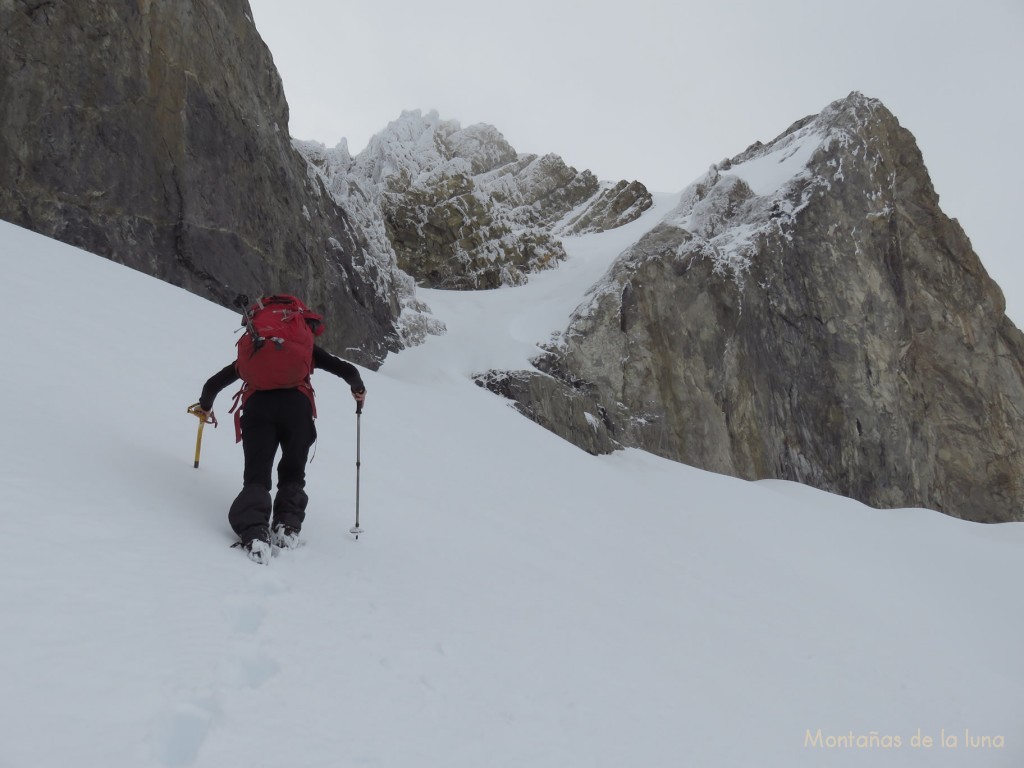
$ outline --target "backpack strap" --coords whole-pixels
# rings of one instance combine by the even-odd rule
[[[252,393],[244,382],[242,387],[233,397],[233,403],[228,413],[234,413],[234,420],[236,439],[236,443],[241,442],[241,415],[245,402]]]
[[[312,417],[316,420],[317,414],[315,396],[315,392],[311,384],[310,378],[308,376],[303,386],[298,387],[299,391],[303,392],[310,401],[312,408]]]

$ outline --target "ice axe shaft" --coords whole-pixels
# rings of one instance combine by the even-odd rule
[[[205,426],[205,421],[201,419],[199,421],[195,453],[194,468],[198,469],[200,462],[201,445],[204,426]]]

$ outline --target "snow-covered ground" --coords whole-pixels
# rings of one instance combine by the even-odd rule
[[[308,474],[311,500],[302,547],[259,567],[232,548],[225,510],[239,487],[242,461],[227,414],[228,392],[216,402],[222,426],[206,430],[200,469],[192,469],[197,421],[185,413],[206,378],[231,359],[238,315],[149,277],[6,224],[0,224],[0,260],[7,321],[0,372],[3,513],[0,517],[0,764],[1,768],[150,767],[595,768],[709,766],[1020,766],[1024,761],[1024,611],[1024,525],[981,526],[920,509],[881,511],[791,483],[738,481],[631,451],[593,458],[536,426],[467,378],[490,367],[519,367],[566,319],[619,251],[674,204],[664,200],[630,229],[569,241],[569,262],[523,287],[476,294],[421,292],[450,333],[390,358],[380,372],[363,372],[370,394],[361,422],[361,539],[352,539],[357,419],[344,382],[318,372],[319,443]]]

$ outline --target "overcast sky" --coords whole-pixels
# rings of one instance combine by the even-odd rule
[[[986,267],[1006,293],[1010,318],[1024,329],[1024,261],[1018,231],[1024,219],[1024,0],[620,0],[519,0],[510,3],[487,0],[250,0],[256,25],[275,58],[290,107],[290,134],[333,146],[346,137],[353,155],[404,110],[435,111],[466,126],[480,122],[493,124],[519,153],[555,153],[579,169],[588,168],[603,180],[638,179],[654,191],[677,192],[717,161],[739,153],[756,140],[769,141],[797,120],[856,90],[881,100],[916,137],[946,214],[960,221]]]

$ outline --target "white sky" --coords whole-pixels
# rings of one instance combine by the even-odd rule
[[[987,268],[1007,295],[1008,315],[1024,329],[1024,266],[1018,236],[1024,174],[1024,104],[1024,0],[700,0],[628,0],[520,0],[514,4],[487,0],[346,0],[250,0],[256,25],[274,55],[291,109],[290,134],[333,146],[345,137],[353,154],[405,109],[437,110],[443,119],[493,124],[520,153],[558,153],[572,166],[591,169],[600,179],[638,179],[655,192],[680,190],[720,159],[737,154],[756,140],[769,141],[793,122],[856,90],[881,100],[917,138],[946,214],[959,220]]]

